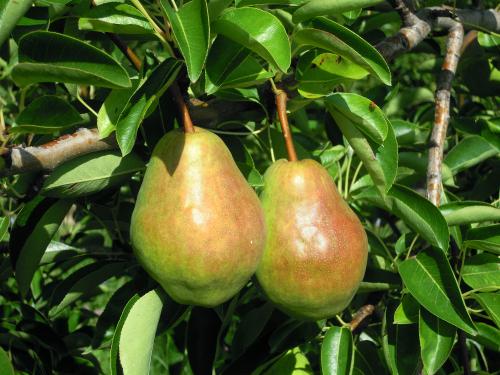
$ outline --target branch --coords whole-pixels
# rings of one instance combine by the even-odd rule
[[[370,304],[361,307],[354,315],[349,325],[350,330],[353,332],[360,326],[360,324],[364,322],[366,318],[367,318],[373,314],[375,310],[375,306]]]
[[[464,30],[461,23],[456,22],[449,30],[447,42],[447,51],[437,83],[437,88],[435,96],[435,118],[430,143],[427,176],[427,197],[434,205],[438,206],[440,202],[442,186],[442,170],[443,148],[450,116],[450,94],[452,83],[457,67],[463,42]]]
[[[484,30],[492,32],[500,32],[500,13],[492,9],[486,10],[468,10],[457,9],[453,11],[447,8],[434,8],[425,8],[416,13],[414,23],[409,26],[405,25],[398,33],[385,39],[376,45],[377,49],[386,60],[391,60],[398,55],[404,52],[411,50],[425,39],[433,29],[450,29],[456,23],[461,23],[469,29]]]
[[[289,161],[297,161],[297,155],[295,149],[291,132],[289,127],[288,118],[286,111],[287,93],[282,90],[278,89],[274,91],[275,97],[276,107],[278,115],[281,125],[283,136],[284,137]]]

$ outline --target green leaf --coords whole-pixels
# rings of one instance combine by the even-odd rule
[[[353,360],[353,344],[352,333],[348,328],[333,326],[327,331],[321,346],[321,362],[322,374],[327,375],[335,375],[350,374]]]
[[[126,155],[132,151],[136,138],[138,129],[143,120],[146,116],[152,104],[156,102],[163,94],[176,78],[182,66],[181,61],[171,58],[167,58],[154,69],[151,73],[139,86],[129,100],[127,106],[123,109],[116,126],[116,136],[122,155]]]
[[[479,334],[471,338],[487,348],[496,352],[500,352],[500,330],[487,324],[480,322],[476,322],[476,326]]]
[[[456,328],[423,309],[420,309],[419,330],[419,338],[421,350],[421,356],[425,371],[426,374],[431,375],[435,374],[443,365],[449,357],[452,350],[456,334]]]
[[[9,1],[5,0],[0,3],[0,47],[10,36],[10,34],[18,22],[21,17],[29,10],[32,5],[33,1],[31,0],[25,0]]]
[[[162,8],[170,23],[175,40],[186,62],[189,77],[192,82],[197,81],[200,76],[207,57],[210,41],[210,24],[207,4],[206,0],[192,0],[184,5],[177,11],[173,9],[168,0],[161,0],[160,3]]]
[[[350,30],[339,24],[320,16],[313,21],[314,28],[305,28],[296,32],[293,37],[295,42],[300,45],[308,45],[326,50],[344,57],[367,70],[381,80],[385,85],[391,85],[391,75],[387,64],[378,51],[362,38]]]
[[[399,305],[396,309],[394,315],[394,324],[411,324],[418,323],[419,317],[420,305],[411,294],[408,293],[403,295],[401,301]]]
[[[495,253],[500,255],[500,224],[499,224],[489,226],[473,228],[468,231],[463,245],[474,249],[486,251]]]
[[[401,276],[406,286],[415,299],[432,314],[472,335],[476,332],[474,325],[467,311],[456,279],[444,252],[433,249],[423,249],[417,256],[408,259],[400,263],[398,267]]]
[[[43,31],[35,31],[22,37],[19,42],[19,63],[13,68],[12,77],[18,85],[23,86],[40,82],[59,82],[91,85],[114,88],[124,88],[132,86],[129,77],[123,67],[109,55],[95,47],[70,36],[53,32]]]
[[[313,373],[308,359],[302,352],[300,348],[296,347],[288,351],[280,358],[267,370],[262,373],[262,375],[281,375],[285,374],[290,375],[312,375]]]
[[[46,196],[57,197],[79,197],[94,194],[108,188],[121,185],[136,172],[145,169],[145,164],[136,154],[132,154],[122,157],[119,152],[113,151],[102,151],[81,156],[71,160],[57,167],[49,176],[45,181],[41,193]]]
[[[291,58],[290,44],[285,29],[279,20],[273,15],[261,9],[246,7],[240,8],[230,8],[223,12],[213,25],[215,32],[224,36],[244,46],[257,54],[282,71],[286,72],[290,66]]]
[[[101,32],[107,32],[121,34],[152,34],[153,30],[150,24],[136,8],[128,4],[116,2],[109,2],[91,8],[78,19],[78,26],[80,30],[89,30]]]
[[[9,217],[0,217],[0,242],[2,242],[8,232],[9,225],[10,219],[9,221]]]
[[[230,73],[222,83],[222,88],[242,88],[258,84],[274,76],[274,74],[264,69],[254,56],[248,55],[239,66]]]
[[[500,327],[500,293],[481,293],[473,295],[492,319],[499,329]]]
[[[26,107],[16,118],[16,126],[11,128],[11,132],[16,133],[25,133],[50,134],[63,129],[74,126],[83,122],[83,119],[77,110],[65,100],[55,96],[49,95],[37,98]],[[46,110],[50,107],[50,111]]]
[[[465,138],[449,151],[444,160],[444,163],[455,173],[456,173],[469,168],[493,156],[498,155],[499,150],[487,141],[482,136],[471,136],[466,138]]]
[[[415,374],[418,366],[418,357],[419,347],[417,326],[415,324],[405,325],[392,324],[394,317],[394,305],[389,305],[386,310],[382,323],[382,345],[385,359],[391,374],[398,375]]]
[[[495,289],[500,289],[500,264],[498,256],[486,253],[482,253],[473,256],[466,259],[462,271],[462,277],[465,283],[467,283],[472,289],[486,289],[490,288]]]
[[[399,217],[412,229],[433,245],[438,247],[444,251],[448,250],[449,234],[448,227],[442,215],[440,215],[439,211],[434,205],[414,191],[402,185],[395,184],[388,193],[389,197],[394,199],[388,199],[388,206],[391,211]]]
[[[360,95],[353,93],[336,93],[328,96],[328,107],[330,111],[336,111],[341,113],[344,117],[348,118],[355,127],[371,140],[378,144],[382,144],[387,137],[389,129],[391,126],[381,109],[372,101]]]
[[[355,351],[355,357],[354,362],[353,375],[374,375],[387,374],[388,370],[385,366],[385,362],[380,350],[374,342],[369,339],[356,342]]]
[[[391,125],[388,122],[387,133],[384,142],[380,145],[375,145],[369,142],[362,133],[358,130],[351,120],[336,109],[329,96],[325,101],[325,105],[345,137],[363,163],[379,191],[384,194],[390,189],[395,179],[397,171],[397,142]]]
[[[134,79],[132,82],[132,87],[125,89],[115,89],[110,92],[99,110],[97,118],[97,126],[99,133],[101,139],[110,135],[116,129],[116,125],[122,112],[129,102],[130,98],[137,88],[139,81]]]
[[[0,367],[2,375],[15,375],[14,370],[10,359],[8,353],[3,350],[1,346],[0,349]]]
[[[72,202],[68,200],[43,199],[37,196],[31,205],[26,205],[16,220],[15,227],[11,235],[11,245],[15,250],[20,249],[13,262],[14,266],[16,279],[18,284],[20,293],[24,296],[28,293],[33,276],[46,249],[59,227],[70,207]]]
[[[457,201],[441,205],[439,209],[449,225],[459,225],[483,222],[486,221],[496,221],[500,220],[500,209],[488,204],[484,202],[468,201]]]
[[[117,368],[117,364],[118,356],[123,375],[143,375],[149,373],[151,357],[157,328],[163,304],[158,291],[152,290],[141,297],[137,296],[132,297],[124,308],[113,337],[111,352],[111,374],[115,375],[120,373]]]
[[[338,55],[330,53],[317,53],[317,50],[312,50],[300,56],[296,71],[296,78],[299,82],[298,91],[303,97],[312,99],[321,97],[330,94],[337,85],[348,83],[366,77],[369,73],[362,67]]]
[[[273,311],[273,307],[269,302],[259,307],[250,311],[242,317],[234,336],[232,344],[232,349],[234,352],[236,357],[241,354],[251,345],[252,345],[259,336],[269,320]]]
[[[298,8],[293,14],[293,22],[298,23],[318,16],[322,16],[338,14],[361,8],[372,6],[382,2],[382,0],[339,0],[335,1],[321,0],[311,0],[305,2],[305,4]]]
[[[92,291],[98,286],[110,278],[119,276],[125,271],[124,262],[113,263],[98,265],[93,264],[75,272],[75,278],[72,274],[68,277],[59,285],[54,294],[60,298],[52,302],[57,303],[50,312],[50,316],[56,316],[69,305],[78,300],[81,300],[84,295]]]

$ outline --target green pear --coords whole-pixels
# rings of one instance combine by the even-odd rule
[[[164,289],[178,303],[212,307],[227,301],[243,287],[254,273],[261,258],[265,239],[265,223],[259,199],[237,167],[229,150],[218,136],[198,127],[192,134],[177,130],[167,133],[158,143],[147,167],[132,216],[130,229],[132,245],[136,256],[143,267]]]
[[[367,237],[363,227],[358,218],[341,196],[328,172],[318,162],[311,160],[291,161],[279,160],[269,168],[264,177],[264,190],[261,198],[263,206],[267,230],[267,237],[263,256],[256,274],[261,287],[269,299],[279,308],[293,317],[317,320],[331,317],[345,309],[352,299],[362,280],[366,269],[368,246]]]

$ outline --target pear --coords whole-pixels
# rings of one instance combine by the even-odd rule
[[[311,160],[292,161],[278,160],[267,171],[264,177],[264,188],[261,198],[263,206],[267,230],[267,237],[263,257],[256,273],[257,278],[265,294],[280,309],[296,318],[317,320],[331,317],[345,309],[352,299],[365,273],[368,249],[367,236],[358,218],[341,196],[328,172],[318,162]]]
[[[138,260],[144,268],[164,289],[175,301],[184,304],[212,307],[227,301],[243,287],[254,273],[261,258],[265,239],[265,224],[260,201],[239,170],[230,152],[221,139],[211,132],[195,127],[193,134],[177,130],[169,132],[159,141],[148,164],[132,216],[130,232],[133,249]]]

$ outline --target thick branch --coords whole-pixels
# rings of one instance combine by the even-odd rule
[[[375,46],[386,60],[390,60],[399,54],[412,49],[426,38],[433,29],[450,29],[454,24],[458,22],[462,24],[468,29],[486,30],[493,32],[500,32],[500,12],[493,10],[464,10],[458,9],[454,11],[446,8],[425,8],[416,13],[417,20],[412,25],[401,28],[398,33],[385,39]]]
[[[443,149],[445,139],[450,116],[450,94],[452,83],[457,68],[463,42],[464,30],[462,24],[455,22],[455,24],[450,28],[447,41],[447,51],[437,83],[437,88],[435,98],[435,117],[433,129],[430,141],[429,155],[427,175],[427,197],[434,205],[439,206],[442,187],[442,171]]]

